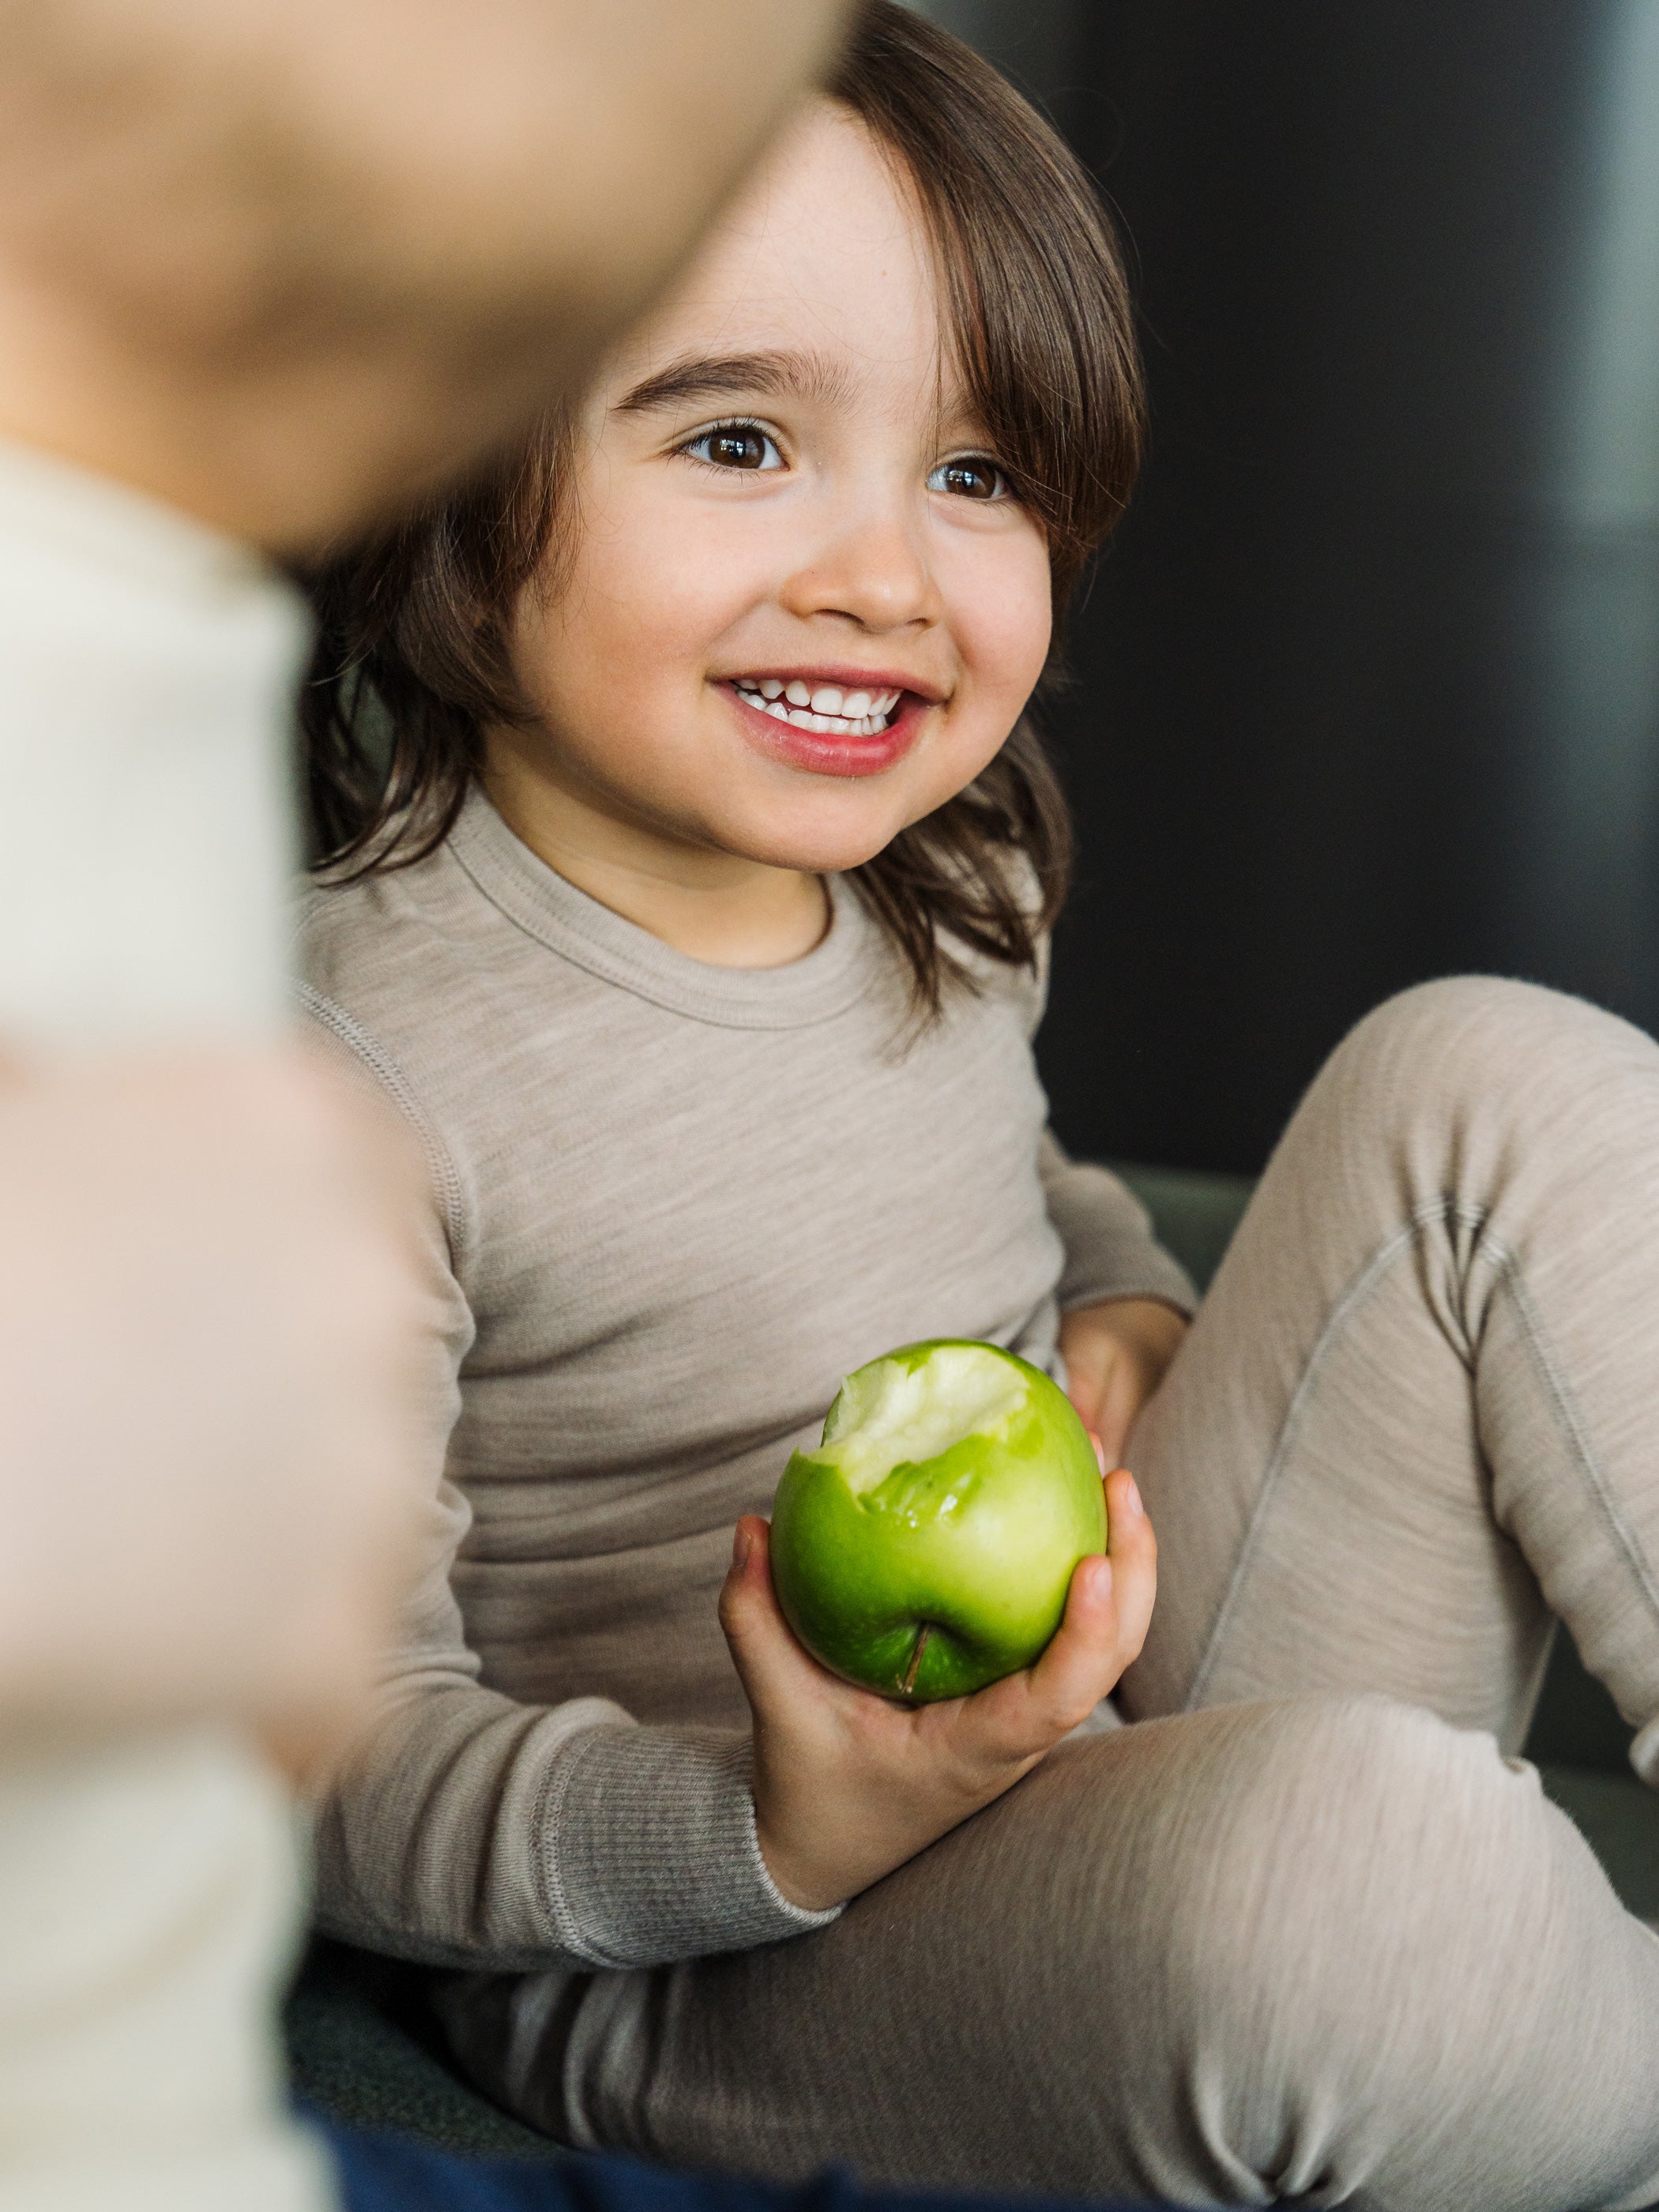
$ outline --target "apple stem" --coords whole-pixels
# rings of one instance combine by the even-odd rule
[[[908,1697],[913,1691],[925,1650],[933,1632],[932,1624],[926,1624],[920,1631],[902,1686],[902,1693]]]

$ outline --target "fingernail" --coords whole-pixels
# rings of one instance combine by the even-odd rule
[[[1145,1508],[1138,1487],[1131,1477],[1124,1499],[1126,1509],[1133,1517],[1144,1517]]]
[[[1108,1471],[1103,1446],[1098,1435],[1092,1431],[1088,1431],[1089,1438],[1093,1449],[1103,1479]]]
[[[740,1569],[745,1566],[753,1547],[752,1532],[740,1523],[735,1530],[732,1559],[734,1566]]]
[[[1103,1599],[1110,1597],[1114,1578],[1110,1559],[1103,1557],[1100,1569],[1097,1571],[1100,1589],[1100,1595]]]

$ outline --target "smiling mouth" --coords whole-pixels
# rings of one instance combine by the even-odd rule
[[[811,687],[800,680],[732,678],[732,688],[744,702],[778,720],[811,732],[853,738],[872,737],[887,731],[904,692],[896,690],[867,690],[827,685]]]

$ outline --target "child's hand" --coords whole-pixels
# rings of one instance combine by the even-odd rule
[[[1125,1298],[1072,1310],[1062,1316],[1058,1343],[1066,1367],[1069,1398],[1109,1465],[1120,1458],[1136,1415],[1160,1383],[1188,1326],[1187,1319],[1170,1306],[1152,1299]]]
[[[1012,1786],[1109,1692],[1142,1648],[1156,1589],[1156,1543],[1131,1475],[1121,1469],[1108,1478],[1110,1558],[1088,1557],[1074,1571],[1062,1626],[1034,1666],[965,1698],[910,1709],[842,1681],[818,1664],[793,1637],[773,1593],[768,1561],[768,1522],[750,1515],[738,1522],[732,1565],[720,1595],[720,1619],[754,1717],[754,1795],[760,1847],[775,1882],[790,1901],[811,1910],[839,1904],[887,1874]]]

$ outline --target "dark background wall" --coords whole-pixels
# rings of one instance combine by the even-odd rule
[[[1659,1030],[1659,0],[935,0],[932,7],[1047,103],[1115,203],[1138,268],[1153,414],[1152,453],[1138,506],[1102,566],[1072,633],[1073,684],[1050,711],[1084,834],[1083,880],[1059,938],[1042,1064],[1062,1135],[1094,1154],[1255,1169],[1306,1082],[1349,1023],[1385,994],[1426,975],[1480,968],[1577,989]]]

